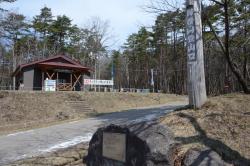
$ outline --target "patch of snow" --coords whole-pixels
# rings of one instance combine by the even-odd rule
[[[20,156],[19,156],[14,159],[16,160],[20,160],[28,157],[29,156],[25,154]]]
[[[73,122],[69,122],[69,124],[73,124],[78,122],[80,121],[71,121]]]
[[[90,141],[92,137],[93,133],[88,133],[84,136],[78,136],[70,140],[68,140],[65,142],[60,143],[52,146],[46,149],[41,149],[38,151],[45,153],[55,151],[55,150],[67,148],[78,144],[81,143]]]
[[[29,130],[27,131],[19,132],[6,135],[8,136],[6,137],[12,136],[16,136],[17,135],[29,133],[35,131],[33,130]]]
[[[137,123],[150,121],[155,119],[160,116],[158,115],[160,114],[150,114],[152,115],[148,115],[144,117],[130,121],[133,123]]]

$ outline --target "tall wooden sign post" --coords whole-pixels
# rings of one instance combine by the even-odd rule
[[[204,67],[203,45],[202,33],[201,12],[201,0],[186,0],[187,9],[186,12],[186,28],[187,46],[187,50],[188,60],[187,64],[188,72],[188,88],[189,100],[189,104],[195,107],[195,108],[199,108],[205,103],[207,99],[205,82]]]

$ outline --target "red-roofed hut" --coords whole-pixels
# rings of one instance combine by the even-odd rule
[[[44,81],[47,79],[52,80],[56,80],[56,91],[79,91],[83,85],[83,81],[84,75],[90,75],[91,69],[83,66],[79,63],[66,56],[62,55],[59,55],[45,59],[36,61],[18,66],[12,76],[16,78],[16,87],[20,87],[22,84],[22,89],[27,90],[44,90]]]

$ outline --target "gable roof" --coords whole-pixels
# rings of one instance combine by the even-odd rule
[[[62,67],[73,69],[79,69],[83,70],[85,69],[88,74],[91,70],[90,68],[86,67],[85,67],[79,63],[71,59],[66,56],[62,55],[58,55],[44,59],[35,61],[30,63],[24,64],[19,65],[13,73],[12,76],[15,76],[25,68],[35,66],[43,66],[41,65],[48,66],[52,66],[57,67],[55,66]],[[58,59],[60,59],[65,61],[69,63],[60,62],[56,62],[54,61]]]

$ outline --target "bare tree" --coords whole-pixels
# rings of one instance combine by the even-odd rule
[[[161,13],[165,13],[169,11],[176,10],[180,9],[183,5],[183,0],[179,1],[175,0],[149,0],[146,5],[142,7],[146,12],[152,13],[156,13],[160,14]]]
[[[110,30],[110,26],[109,21],[105,20],[105,21],[101,19],[98,17],[92,17],[88,22],[86,28],[90,33],[92,39],[93,49],[92,51],[94,52],[103,51],[107,48],[108,48],[110,43],[109,43],[113,36],[111,34]]]

